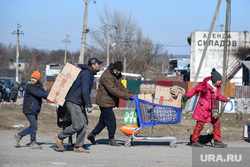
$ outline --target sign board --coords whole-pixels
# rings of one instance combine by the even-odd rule
[[[226,113],[235,113],[235,110],[234,99],[230,99],[230,100],[226,105],[224,111]]]
[[[203,62],[198,80],[199,83],[206,77],[211,76],[211,72],[212,68],[216,68],[217,71],[222,74],[223,66],[224,43],[225,37],[225,32],[220,31],[212,32],[212,34],[208,46],[206,54]],[[240,60],[239,53],[240,49],[250,47],[250,32],[229,32],[228,37],[227,47],[228,57],[228,66],[227,75],[231,72],[239,61]],[[200,62],[205,46],[208,36],[209,31],[194,31],[191,36],[191,49],[190,72],[190,81],[194,81]],[[231,82],[242,82],[242,71],[239,71],[234,77],[235,81],[232,80]]]

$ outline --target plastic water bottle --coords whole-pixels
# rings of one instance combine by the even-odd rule
[[[133,124],[134,110],[132,109],[130,109],[129,116],[129,125],[133,125]]]
[[[132,125],[137,125],[137,119],[138,117],[136,109],[133,108],[133,114],[134,112],[133,116],[133,120]]]
[[[128,125],[129,123],[130,110],[126,109],[124,116],[124,125]]]

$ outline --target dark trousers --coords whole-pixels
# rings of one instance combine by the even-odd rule
[[[25,136],[29,134],[30,134],[30,139],[31,141],[35,141],[36,139],[37,123],[37,116],[35,115],[25,115],[30,123],[30,126],[28,127],[22,131],[20,133],[21,136]]]
[[[220,120],[218,119],[214,119],[211,123],[213,126],[213,133],[214,135],[213,139],[217,140],[219,142],[223,141],[221,139],[220,123]],[[204,122],[198,121],[197,122],[197,123],[194,129],[192,137],[192,142],[196,142],[198,141],[200,136],[200,132],[202,131],[205,124]]]
[[[92,132],[94,135],[99,134],[106,126],[108,130],[109,139],[114,137],[116,129],[116,120],[115,115],[113,111],[113,108],[112,107],[108,108],[100,107],[101,112],[98,124],[96,126]]]

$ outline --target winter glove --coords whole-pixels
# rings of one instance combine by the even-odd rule
[[[135,96],[131,93],[130,92],[130,98],[131,102],[133,99],[131,97],[133,97]]]
[[[189,98],[190,97],[184,96],[183,98],[183,102],[186,102]]]
[[[87,110],[88,113],[91,113],[92,111],[92,107],[88,107]]]
[[[230,100],[229,96],[228,98],[227,96],[227,102],[231,101]]]

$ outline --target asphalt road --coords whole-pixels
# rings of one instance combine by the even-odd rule
[[[52,167],[61,166],[73,167],[71,166],[84,167],[163,167],[170,166],[187,167],[192,166],[192,149],[185,140],[178,139],[175,148],[169,148],[169,142],[163,141],[143,140],[134,140],[131,147],[124,147],[124,142],[127,138],[126,136],[117,138],[122,145],[121,147],[113,147],[107,145],[107,140],[105,136],[97,136],[97,145],[91,145],[89,141],[85,140],[86,147],[90,150],[90,153],[74,153],[72,150],[63,152],[53,149],[55,142],[54,137],[55,133],[51,132],[44,133],[39,131],[37,134],[38,144],[42,146],[43,150],[33,150],[29,149],[29,136],[24,137],[20,142],[21,146],[20,148],[15,148],[13,136],[18,131],[14,130],[0,130],[0,167],[43,167],[47,166]],[[236,143],[227,143],[230,147],[249,148],[250,151],[250,143],[243,140]],[[76,138],[73,135],[73,140]]]

